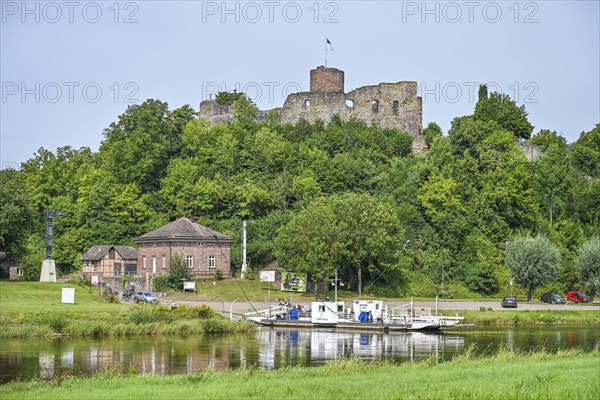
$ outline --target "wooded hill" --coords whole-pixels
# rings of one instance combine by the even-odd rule
[[[505,95],[487,92],[484,86],[473,114],[455,119],[445,136],[434,122],[424,130],[429,150],[425,157],[411,154],[412,136],[395,130],[370,127],[358,120],[343,122],[336,118],[328,125],[301,122],[294,126],[281,124],[275,119],[259,124],[253,122],[257,109],[246,97],[238,96],[233,103],[237,121],[228,125],[209,126],[189,105],[173,110],[157,99],[131,106],[103,132],[104,138],[98,152],[85,148],[59,147],[55,152],[42,148],[17,171],[0,172],[0,243],[5,259],[22,258],[26,276],[37,280],[44,252],[44,211],[48,206],[63,214],[55,219],[54,254],[57,264],[81,268],[80,256],[94,244],[134,245],[132,239],[182,216],[193,217],[200,223],[237,239],[232,254],[233,270],[241,268],[240,242],[242,218],[249,220],[248,264],[255,273],[276,259],[283,269],[308,272],[312,279],[328,280],[336,268],[347,289],[378,294],[432,296],[441,293],[441,278],[444,273],[446,297],[468,297],[506,293],[511,275],[505,263],[506,242],[517,243],[537,234],[547,238],[560,252],[560,267],[543,286],[555,292],[587,287],[574,260],[586,242],[600,233],[600,124],[569,145],[555,131],[541,130],[534,136],[525,111]],[[529,162],[517,144],[519,139],[544,147],[540,161]]]

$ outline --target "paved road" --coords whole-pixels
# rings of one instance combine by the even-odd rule
[[[264,302],[252,302],[252,306],[246,301],[238,300],[234,302],[222,301],[205,302],[203,301],[176,301],[177,304],[194,306],[207,305],[215,310],[223,313],[228,316],[231,309],[234,314],[243,314],[254,309],[259,310],[267,308]],[[500,305],[500,301],[438,301],[438,310],[478,310],[482,307],[491,308],[494,310],[505,310]],[[520,303],[517,310],[589,310],[600,311],[600,304],[590,305],[578,305],[572,304],[556,305],[544,303]],[[435,301],[415,301],[415,307],[429,307],[435,310]],[[385,302],[388,306],[393,307],[405,304],[405,302]],[[305,306],[310,309],[310,301],[302,301],[298,303]],[[167,306],[170,305],[170,300],[162,300],[162,304]],[[276,307],[278,303],[272,302],[270,307]]]

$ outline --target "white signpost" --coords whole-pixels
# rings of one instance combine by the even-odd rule
[[[265,270],[261,270],[260,273],[260,282],[272,283],[275,282],[275,271]],[[270,300],[270,284],[269,286],[267,295],[265,299],[265,305],[267,308]]]
[[[268,282],[272,283],[275,282],[275,271],[262,270],[261,272],[260,270],[260,282]]]
[[[196,292],[196,282],[194,281],[184,281],[183,284],[183,288],[184,292],[187,290],[192,290],[195,294]]]
[[[62,303],[66,303],[73,304],[75,303],[75,288],[62,288]]]

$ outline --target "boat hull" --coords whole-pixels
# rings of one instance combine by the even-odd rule
[[[286,320],[262,318],[247,318],[263,326],[278,327],[301,328],[322,328],[344,330],[371,331],[382,331],[386,332],[420,330],[437,330],[442,326],[425,322],[390,323],[366,323],[351,321],[340,321],[336,323],[314,323],[309,320]]]

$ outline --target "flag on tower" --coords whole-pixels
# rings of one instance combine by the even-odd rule
[[[333,50],[334,52],[334,49],[332,45],[332,44],[328,38],[326,38],[326,44],[332,52]]]

